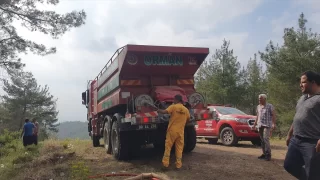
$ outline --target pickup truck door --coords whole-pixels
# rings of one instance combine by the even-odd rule
[[[197,121],[197,125],[195,126],[196,130],[197,136],[204,136],[204,120],[199,120],[201,121]]]
[[[207,127],[208,130],[206,131],[210,134],[207,136],[218,136],[219,131],[218,133],[217,129],[218,121],[219,121],[218,117],[218,113],[215,111],[217,110],[212,107],[209,107],[210,111],[214,112],[213,113],[214,118],[210,120],[210,124],[208,121],[207,124],[208,124]]]
[[[198,127],[196,127],[197,135],[198,136],[213,136],[214,130],[215,129],[217,125],[217,121],[214,119],[209,119],[207,120],[202,120],[198,121]],[[210,110],[212,110],[211,107]]]
[[[216,110],[212,110],[214,111],[213,115],[214,113],[214,119],[212,119],[212,136],[219,136],[219,130],[217,128],[219,120],[218,116],[218,112],[217,114]]]

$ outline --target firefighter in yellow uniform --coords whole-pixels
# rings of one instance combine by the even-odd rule
[[[164,155],[162,161],[164,167],[166,168],[169,166],[170,154],[173,145],[175,144],[176,166],[177,169],[180,169],[182,166],[182,156],[184,145],[184,131],[186,123],[190,118],[190,114],[188,109],[181,103],[183,103],[182,96],[177,94],[174,98],[174,104],[170,105],[166,110],[158,110],[158,113],[169,114],[170,114],[170,118],[167,130],[165,144],[165,150]]]

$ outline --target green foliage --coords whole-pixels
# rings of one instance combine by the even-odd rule
[[[278,116],[277,115],[279,129],[278,135],[281,136],[287,135],[281,131],[286,131],[291,125],[297,100],[302,94],[299,88],[299,84],[301,73],[307,70],[319,71],[320,67],[320,38],[318,34],[311,31],[311,29],[307,30],[306,24],[307,22],[302,12],[298,21],[298,29],[290,28],[285,28],[283,38],[285,43],[281,46],[275,46],[272,41],[267,45],[265,52],[259,52],[262,60],[267,63],[267,77],[268,79],[267,88],[269,96],[269,101],[275,105]]]
[[[6,128],[2,134],[0,134],[0,145],[4,145],[9,144],[13,141],[20,138],[21,132],[15,131],[17,132],[12,132],[7,130]]]
[[[268,102],[274,105],[276,110],[277,122],[277,127],[272,134],[281,137],[286,136],[288,130],[292,122],[295,111],[296,102],[301,95],[301,91],[299,88],[299,84],[301,73],[307,70],[319,71],[320,67],[320,37],[317,33],[313,33],[310,28],[309,31],[306,26],[307,21],[302,13],[298,21],[298,29],[290,28],[285,28],[283,38],[285,43],[281,46],[275,45],[271,40],[264,52],[259,52],[260,58],[266,65],[266,72],[263,71],[263,67],[256,54],[254,54],[254,58],[249,60],[246,68],[241,69],[236,57],[233,55],[233,51],[229,49],[229,42],[224,40],[223,44],[220,49],[216,51],[212,58],[208,62],[204,62],[199,69],[195,78],[197,91],[205,95],[208,103],[227,104],[231,104],[247,113],[255,115],[258,102],[258,95],[265,92],[268,96]]]
[[[217,49],[211,60],[202,64],[195,79],[196,81],[196,87],[199,92],[205,94],[207,101],[215,103],[227,104],[231,104],[238,105],[241,99],[237,93],[242,90],[241,84],[237,83],[241,80],[240,69],[240,64],[237,59],[233,54],[233,50],[229,49],[230,42],[224,40],[221,49]]]
[[[256,108],[258,104],[258,95],[262,93],[266,93],[268,94],[266,91],[266,80],[265,73],[262,69],[262,64],[258,61],[257,56],[258,55],[254,54],[254,58],[249,60],[247,65],[247,69],[243,70],[244,74],[244,85],[245,91],[241,93],[243,94],[242,108],[251,114],[255,115],[256,113]]]
[[[258,102],[258,96],[260,93],[265,91],[265,87],[266,85],[264,72],[262,70],[262,65],[258,62],[256,54],[254,55],[254,59],[250,59],[248,63],[247,68],[241,68],[240,64],[237,59],[233,54],[233,50],[230,50],[229,47],[230,43],[224,40],[220,50],[216,50],[216,52],[208,62],[203,63],[198,72],[196,78],[196,87],[198,92],[205,94],[208,102],[218,104],[231,104],[236,107],[248,113],[255,114],[255,110]]]
[[[7,93],[2,96],[3,100],[3,108],[7,111],[6,116],[3,121],[11,130],[15,131],[21,129],[24,123],[24,119],[27,118],[31,119],[36,118],[39,124],[40,130],[40,135],[39,140],[47,138],[47,129],[51,131],[57,132],[56,124],[57,120],[58,111],[56,109],[56,99],[49,92],[48,86],[41,87],[33,76],[31,72],[25,72],[21,70],[10,70],[10,80],[3,80],[4,84],[3,90]]]
[[[32,155],[28,153],[23,153],[25,154],[18,154],[17,157],[14,158],[12,162],[14,164],[18,164],[22,163],[29,162],[33,159],[33,156]]]
[[[18,34],[14,25],[13,25],[16,20],[21,23],[21,26],[31,31],[38,31],[45,34],[49,34],[52,38],[56,39],[72,28],[79,27],[85,23],[86,14],[83,10],[78,12],[76,11],[62,15],[52,11],[38,9],[39,4],[43,4],[44,0],[2,0],[0,4],[0,66],[8,68],[20,68],[22,65],[18,55],[20,53],[26,53],[30,51],[35,54],[44,55],[55,53],[57,49],[54,47],[48,48],[44,45],[25,39]],[[47,4],[56,5],[60,2],[57,0],[46,0]]]
[[[71,173],[72,179],[83,180],[87,179],[90,173],[88,166],[87,167],[83,161],[78,161],[80,162],[76,162],[72,163],[71,169]]]
[[[27,146],[26,148],[24,147],[22,142],[22,138],[20,138],[21,132],[11,132],[7,130],[3,130],[5,131],[0,135],[0,173],[2,178],[12,179],[16,174],[17,176],[17,171],[21,170],[19,164],[22,164],[30,162],[39,155],[39,147],[40,145],[37,146],[33,145]]]

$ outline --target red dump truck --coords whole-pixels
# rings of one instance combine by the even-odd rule
[[[94,147],[100,146],[100,138],[103,138],[105,147],[108,154],[113,154],[116,159],[121,160],[125,160],[135,153],[142,145],[149,144],[153,144],[155,148],[164,148],[166,130],[170,116],[157,113],[156,108],[165,109],[173,102],[174,95],[178,94],[182,95],[186,107],[189,109],[191,116],[190,122],[185,126],[185,143],[184,152],[190,152],[196,147],[196,135],[195,126],[198,120],[212,119],[214,115],[207,109],[204,97],[195,91],[194,86],[194,75],[209,53],[209,48],[181,47],[155,46],[137,45],[127,45],[118,49],[104,67],[95,79],[88,82],[87,90],[82,93],[82,104],[86,105],[87,109],[88,130],[92,140]]]

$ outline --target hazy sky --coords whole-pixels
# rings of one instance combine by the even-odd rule
[[[59,121],[86,121],[86,109],[81,103],[81,94],[86,88],[87,80],[94,78],[105,64],[116,49],[129,43],[140,44],[163,45],[196,46],[209,47],[211,53],[221,46],[223,38],[231,41],[231,45],[241,64],[245,65],[250,57],[259,50],[264,50],[269,40],[282,43],[283,27],[296,27],[298,17],[303,11],[309,21],[307,25],[315,31],[320,32],[320,1],[315,0],[213,0],[134,0],[61,0],[58,6],[45,6],[45,8],[52,9],[62,13],[77,10],[84,9],[87,14],[86,24],[79,28],[73,29],[58,40],[53,40],[46,36],[38,33],[31,32],[19,27],[18,32],[24,37],[49,46],[57,46],[57,54],[42,57],[30,54],[21,56],[26,64],[26,70],[31,71],[40,84],[49,85],[50,91],[55,97],[59,98],[57,106],[59,110]]]

